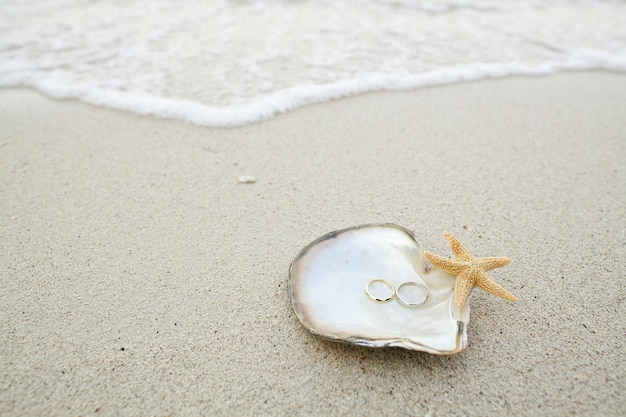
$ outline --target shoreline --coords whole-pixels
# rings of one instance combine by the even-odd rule
[[[511,75],[549,74],[564,70],[614,69],[626,72],[625,6],[618,2],[570,2],[561,0],[543,6],[528,0],[498,4],[476,0],[461,4],[445,4],[437,11],[396,1],[365,0],[358,9],[327,3],[239,3],[217,0],[208,8],[190,4],[179,8],[176,14],[169,13],[170,0],[142,1],[124,6],[65,0],[56,5],[40,0],[25,7],[18,0],[8,0],[3,20],[7,39],[0,43],[0,86],[29,85],[55,98],[78,98],[86,102],[112,108],[187,120],[200,125],[241,125],[311,103],[382,89],[410,89],[428,85]],[[119,44],[123,38],[131,42],[126,49]],[[310,22],[324,22],[314,29]],[[563,27],[576,28],[564,33]]]
[[[435,71],[407,76],[387,76],[383,74],[319,85],[291,87],[256,99],[242,105],[216,107],[193,101],[152,96],[138,93],[71,85],[67,86],[51,81],[28,82],[28,79],[8,82],[0,80],[0,88],[33,90],[49,98],[59,100],[74,100],[101,108],[189,123],[202,127],[241,127],[268,120],[307,106],[355,97],[364,94],[383,92],[409,92],[423,89],[464,83],[523,77],[548,77],[562,74],[586,72],[606,72],[626,75],[626,60],[609,54],[595,52],[571,57],[563,61],[546,62],[538,66],[526,65],[515,65],[510,63],[478,64],[441,68]]]
[[[210,128],[93,107],[73,100],[55,101],[24,89],[0,89],[0,275],[4,289],[0,295],[0,415],[84,414],[263,415],[385,414],[436,415],[619,414],[626,406],[624,332],[615,319],[625,315],[622,250],[626,241],[625,188],[626,74],[585,72],[534,78],[514,77],[398,92],[376,92],[307,106],[262,122],[235,128]],[[448,257],[449,249],[441,234],[445,229],[455,234],[475,256],[510,256],[513,262],[489,275],[520,299],[512,305],[477,289],[472,295],[467,351],[447,357],[395,349],[374,350],[332,343],[311,335],[297,320],[287,295],[287,271],[292,258],[312,240],[332,230],[373,222],[393,222],[412,230],[426,249]],[[242,174],[255,177],[255,183],[238,183]]]

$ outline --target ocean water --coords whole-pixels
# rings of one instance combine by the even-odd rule
[[[487,78],[515,75],[542,75],[565,71],[600,69],[626,72],[626,2],[618,0],[506,0],[220,0],[189,2],[170,0],[3,0],[0,5],[0,87],[28,86],[54,98],[75,98],[95,105],[160,117],[175,118],[206,126],[234,126],[255,122],[309,104],[376,90],[398,90]]]

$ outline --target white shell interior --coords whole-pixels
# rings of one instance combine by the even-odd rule
[[[293,261],[290,270],[289,291],[294,311],[304,326],[314,333],[324,337],[355,344],[374,347],[393,346],[439,354],[450,354],[462,351],[467,345],[466,325],[469,321],[469,303],[459,309],[453,304],[453,296],[456,277],[438,269],[432,269],[423,256],[423,250],[411,232],[403,227],[391,224],[377,224],[353,227],[330,233],[316,240],[303,249]],[[425,303],[416,307],[408,307],[401,304],[396,299],[383,303],[372,300],[365,292],[365,285],[374,278],[383,278],[397,289],[403,282],[412,281],[425,285],[429,293]]]

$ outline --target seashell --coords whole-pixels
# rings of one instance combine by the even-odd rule
[[[469,302],[458,308],[453,301],[456,277],[438,269],[434,269],[423,256],[423,249],[411,231],[394,224],[370,224],[343,229],[326,234],[306,246],[295,258],[290,266],[289,291],[292,306],[300,322],[314,334],[332,340],[370,347],[396,347],[445,355],[460,352],[468,346],[466,328],[469,321]],[[405,299],[415,294],[391,293],[407,282],[416,283],[402,287],[415,292],[424,287],[428,292],[426,299],[402,304],[398,298]],[[379,292],[381,301],[375,301],[376,296],[366,293],[368,282],[370,292]],[[387,288],[384,282],[369,282],[383,279],[392,286]]]

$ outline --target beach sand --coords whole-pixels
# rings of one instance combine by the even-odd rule
[[[418,416],[493,415],[620,415],[626,408],[626,351],[624,255],[626,240],[626,76],[612,72],[564,73],[550,77],[489,80],[404,92],[378,92],[306,107],[261,123],[233,129],[208,128],[97,108],[73,101],[55,101],[28,90],[0,89],[0,414],[4,416],[74,415],[395,415]],[[490,277],[520,298],[512,304],[479,290],[473,292],[468,350],[448,357],[396,349],[369,349],[330,342],[311,335],[294,316],[287,293],[288,265],[300,249],[315,238],[335,229],[371,222],[394,222],[414,231],[427,250],[451,256],[441,232],[452,231],[475,256],[511,256],[511,265],[490,272]],[[238,183],[240,175],[255,176],[255,183]]]

